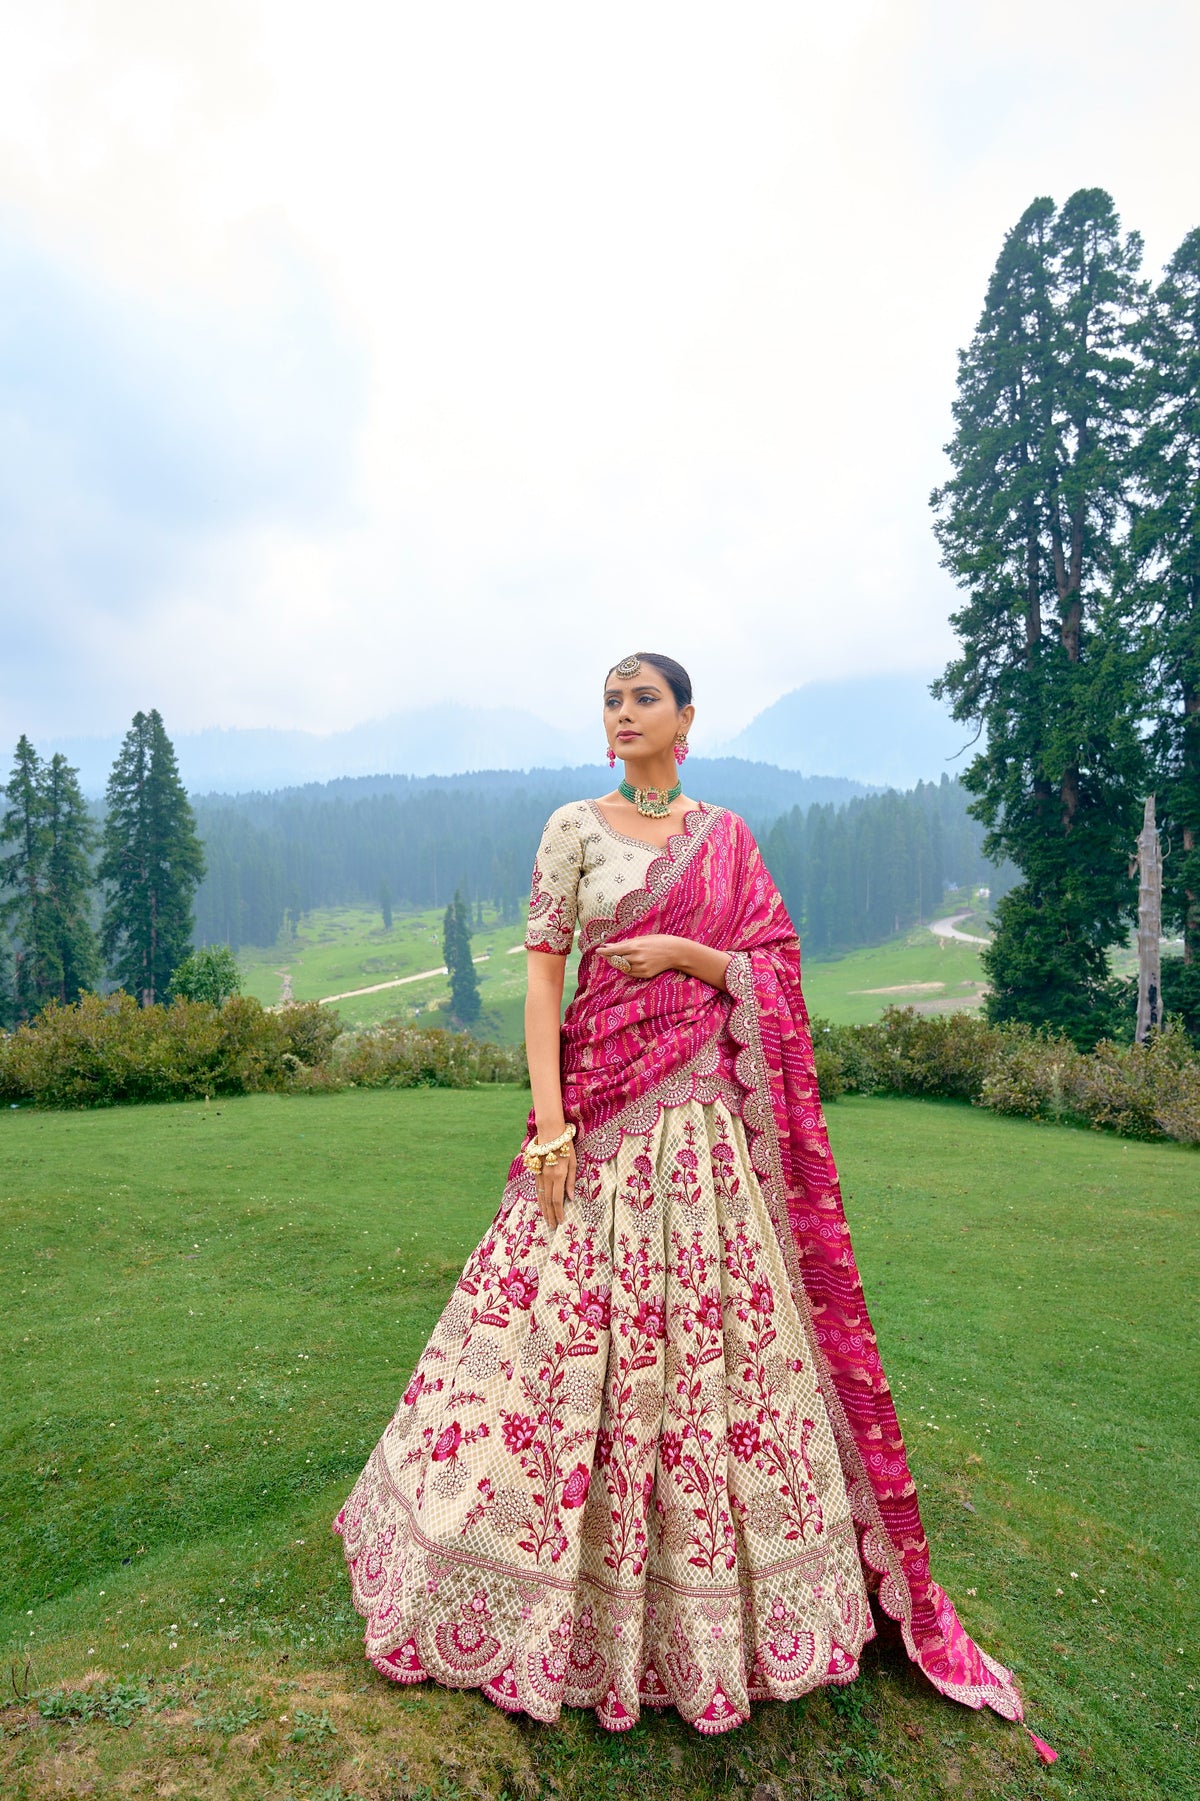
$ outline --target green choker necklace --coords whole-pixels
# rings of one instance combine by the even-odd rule
[[[672,804],[682,794],[682,783],[678,782],[668,790],[657,788],[636,788],[623,779],[618,786],[618,792],[635,806],[639,814],[647,817],[660,818],[668,815]]]

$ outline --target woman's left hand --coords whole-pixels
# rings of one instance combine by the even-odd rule
[[[639,979],[648,979],[670,969],[680,968],[680,957],[687,942],[673,935],[649,934],[625,941],[616,941],[596,946],[597,952],[624,973]]]

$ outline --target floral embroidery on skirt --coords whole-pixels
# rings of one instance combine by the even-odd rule
[[[873,1629],[846,1489],[806,1329],[797,1310],[739,1121],[721,1100],[663,1109],[655,1127],[600,1164],[581,1161],[574,1198],[557,1233],[547,1231],[528,1175],[509,1182],[499,1213],[469,1260],[391,1420],[338,1519],[371,1661],[393,1679],[479,1687],[499,1704],[550,1721],[563,1705],[593,1707],[608,1728],[632,1726],[642,1706],[671,1704],[701,1731],[716,1732],[743,1722],[754,1699],[794,1697],[824,1682],[850,1680]]]

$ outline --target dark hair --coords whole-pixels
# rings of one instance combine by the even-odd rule
[[[692,702],[692,688],[690,678],[683,666],[671,658],[656,653],[638,652],[634,653],[641,662],[650,664],[664,677],[672,692],[677,708],[681,710]],[[613,672],[614,666],[607,672],[610,676]]]

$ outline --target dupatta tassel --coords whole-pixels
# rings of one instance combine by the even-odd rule
[[[1039,1758],[1043,1763],[1050,1765],[1057,1761],[1058,1754],[1049,1744],[1026,1726],[1027,1733],[1033,1744]]]

